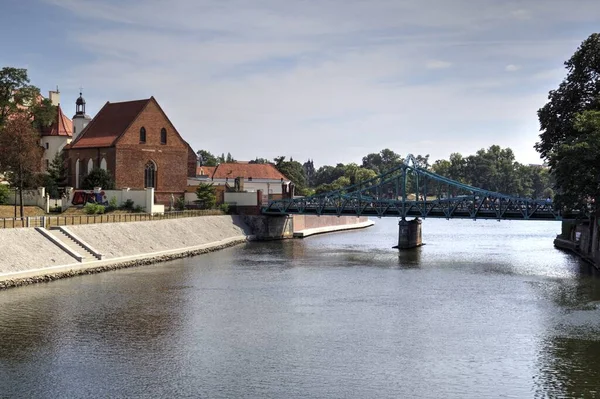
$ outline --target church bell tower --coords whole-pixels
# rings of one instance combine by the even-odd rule
[[[80,134],[90,121],[91,117],[85,113],[85,108],[86,104],[85,100],[82,96],[82,92],[80,90],[80,95],[76,101],[76,112],[72,119],[73,121],[73,140],[75,140],[79,134]]]

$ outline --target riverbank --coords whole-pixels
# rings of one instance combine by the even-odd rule
[[[598,224],[593,221],[585,220],[580,221],[570,220],[564,220],[561,225],[561,233],[555,238],[554,243],[555,247],[575,254],[585,261],[593,265],[595,268],[600,270],[600,237]]]
[[[63,278],[149,264],[202,254],[247,242],[256,238],[253,231],[240,216],[205,216],[154,221],[97,224],[69,226],[67,230],[50,230],[29,228],[0,230],[0,289],[14,287]],[[308,236],[315,225],[329,224],[330,231],[338,231],[368,227],[374,223],[365,218],[334,218],[301,217],[297,222],[298,229],[291,228],[302,236]],[[291,237],[283,234],[282,238]],[[88,253],[87,257],[81,254]]]

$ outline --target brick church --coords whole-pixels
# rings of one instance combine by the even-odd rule
[[[115,178],[115,187],[119,189],[124,188],[139,189],[155,187],[155,202],[168,204],[172,194],[176,197],[183,195],[186,189],[188,176],[195,176],[197,159],[193,150],[177,131],[153,96],[148,99],[113,103],[107,102],[93,119],[80,131],[76,131],[72,142],[65,149],[69,175],[69,184],[73,187],[80,188],[85,176],[97,167],[106,170]],[[85,101],[81,96],[77,101],[77,112],[85,116]]]

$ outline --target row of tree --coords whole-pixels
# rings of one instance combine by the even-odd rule
[[[539,165],[525,165],[516,161],[513,151],[509,148],[504,149],[494,144],[488,149],[480,149],[476,154],[465,157],[458,153],[451,154],[448,160],[437,160],[433,164],[429,164],[429,155],[414,157],[420,166],[456,181],[484,189],[522,197],[544,199],[553,196],[553,181],[548,169]],[[312,159],[302,164],[292,159],[286,160],[285,156],[276,157],[271,163],[295,184],[297,194],[302,195],[332,191],[371,179],[382,173],[397,167],[404,163],[404,158],[390,149],[384,149],[377,153],[371,153],[364,156],[361,164],[353,163],[321,166],[317,170]],[[265,163],[270,162],[263,158],[258,158],[251,163]]]

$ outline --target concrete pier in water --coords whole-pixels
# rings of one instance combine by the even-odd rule
[[[409,221],[403,218],[398,224],[399,225],[398,240],[398,245],[393,247],[399,249],[409,249],[418,247],[422,245],[422,228],[421,226],[422,222],[420,219],[416,219]]]

